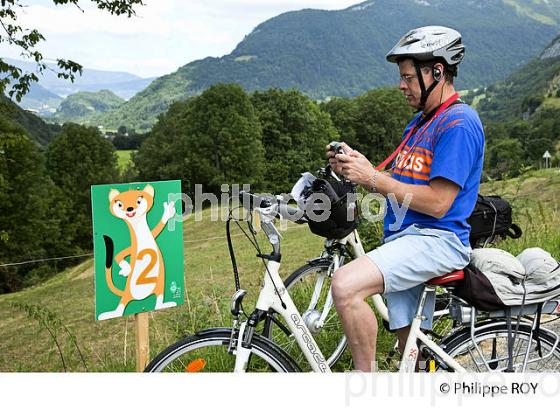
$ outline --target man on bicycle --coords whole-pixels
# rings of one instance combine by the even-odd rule
[[[384,234],[383,245],[337,270],[333,278],[332,293],[352,354],[355,368],[364,371],[374,370],[378,324],[374,313],[365,299],[374,294],[385,294],[389,312],[389,327],[396,332],[402,352],[425,281],[467,266],[471,253],[469,242],[470,227],[466,221],[475,206],[483,164],[484,144],[483,128],[476,111],[459,101],[452,80],[457,74],[457,67],[463,58],[465,49],[459,32],[446,27],[428,26],[409,31],[386,56],[387,61],[398,64],[400,75],[399,87],[405,96],[409,105],[420,111],[404,131],[402,148],[388,173],[378,172],[362,154],[344,144],[345,154],[337,154],[327,148],[329,162],[335,171],[372,192],[377,192],[387,197],[387,212],[384,219]],[[431,328],[434,304],[432,293],[423,313],[422,328]],[[397,218],[393,206],[408,207],[404,219]]]

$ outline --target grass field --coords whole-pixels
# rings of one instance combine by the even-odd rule
[[[0,371],[64,371],[62,361],[52,337],[44,326],[54,329],[68,371],[85,371],[84,367],[74,343],[74,338],[82,353],[89,371],[134,371],[134,329],[132,317],[99,322],[94,319],[94,293],[93,260],[89,259],[79,265],[61,272],[43,284],[15,293],[0,296]],[[153,355],[182,336],[210,326],[230,326],[229,301],[235,290],[225,235],[225,222],[210,222],[210,209],[202,212],[203,222],[196,222],[192,216],[184,222],[184,238],[186,297],[184,305],[150,314],[150,350]],[[520,178],[483,184],[482,192],[500,194],[513,201],[516,220],[524,230],[522,239],[503,241],[499,247],[516,254],[526,247],[539,246],[545,248],[560,260],[560,171],[556,170],[533,171]],[[281,276],[285,277],[308,259],[318,256],[322,248],[322,239],[311,234],[305,226],[289,225],[288,230],[282,233],[283,254]],[[234,245],[239,266],[242,287],[250,292],[243,303],[247,309],[253,306],[262,278],[262,263],[255,256],[256,251],[239,231],[234,230]],[[381,329],[379,337],[379,357],[382,361],[394,342],[393,336]],[[51,315],[46,317],[27,312],[14,304],[24,304],[46,308]],[[347,352],[337,370],[348,369],[352,366]],[[261,233],[258,238],[264,248],[264,238]],[[66,334],[62,325],[69,330]]]
[[[118,165],[120,170],[124,170],[131,162],[131,154],[136,151],[132,150],[117,150],[118,161]]]
[[[552,108],[559,109],[560,107],[560,98],[556,97],[546,97],[542,105],[543,108]]]
[[[60,273],[44,284],[17,293],[0,296],[0,371],[61,371],[63,367],[48,332],[41,329],[39,321],[28,318],[26,313],[12,307],[12,302],[34,304],[46,307],[66,325],[76,337],[79,345],[85,352],[90,370],[107,371],[134,370],[134,345],[133,320],[125,318],[100,322],[94,320],[94,304],[93,261],[89,260],[73,268]],[[203,221],[197,223],[192,216],[184,222],[184,230],[186,298],[184,305],[168,310],[151,313],[151,351],[155,353],[182,335],[211,326],[230,326],[228,307],[231,295],[235,292],[233,277],[225,236],[225,222],[210,222],[210,209],[203,213]],[[286,276],[309,258],[317,256],[322,248],[322,240],[308,232],[306,227],[291,225],[284,234],[282,275]],[[240,231],[234,232],[234,242],[243,288],[250,290],[245,302],[248,306],[255,303],[256,292],[259,287],[262,274],[262,264],[255,256],[256,252]],[[68,350],[68,363],[71,370],[82,371],[83,367],[75,350],[68,339],[61,334],[61,342]],[[261,244],[264,240],[261,233],[259,237]]]

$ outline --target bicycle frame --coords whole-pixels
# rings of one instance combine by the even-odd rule
[[[444,363],[451,367],[454,371],[464,373],[466,370],[425,334],[421,330],[420,326],[423,319],[422,313],[428,293],[436,291],[436,286],[426,284],[418,304],[417,311],[411,323],[409,335],[406,342],[399,371],[402,372],[414,372],[418,358],[419,352],[417,341],[419,340],[427,346],[431,351],[442,359]]]
[[[277,215],[294,216],[285,206],[281,209],[280,202],[271,205],[268,201],[266,207],[252,209],[261,215],[261,226],[273,248],[271,255],[257,255],[266,260],[263,286],[259,294],[255,310],[248,319],[238,324],[241,301],[246,292],[239,289],[232,300],[233,328],[238,331],[237,341],[232,331],[229,350],[236,355],[235,372],[242,372],[246,370],[250,359],[252,338],[258,323],[265,318],[275,321],[269,312],[274,312],[283,318],[288,328],[278,322],[276,323],[286,332],[290,332],[313,372],[330,373],[330,368],[301,314],[296,307],[279,274],[280,262],[280,236],[273,222]],[[466,369],[448,354],[421,329],[421,322],[426,319],[422,315],[428,294],[436,291],[437,285],[426,284],[418,303],[416,313],[412,321],[399,369],[400,372],[414,372],[419,356],[418,340],[446,366],[456,372],[466,373]],[[337,242],[352,249],[356,258],[365,255],[357,230],[347,236]],[[487,370],[492,370],[477,346],[475,338],[476,320],[475,310],[471,306],[470,324],[471,332],[470,337]],[[388,320],[388,310],[380,294],[372,296],[374,307],[384,320]],[[327,315],[333,304],[332,295],[329,288],[326,303],[317,325],[322,326]],[[317,280],[312,298],[311,306],[317,301],[325,276],[321,275]],[[524,371],[528,363],[538,360],[527,360],[531,342],[529,342],[523,363],[520,365]],[[332,272],[339,267],[339,256],[332,258]],[[560,338],[555,334],[556,338],[548,357],[560,342]],[[560,313],[559,302],[552,309],[556,315]],[[329,257],[334,255],[327,249],[333,244],[327,242],[326,246]],[[344,256],[344,250],[340,258]],[[325,260],[324,256],[319,260]]]
[[[260,292],[255,308],[266,313],[271,308],[283,317],[305,357],[315,372],[328,373],[331,371],[323,355],[307,327],[304,321],[288,293],[279,274],[280,262],[268,261],[265,275],[264,284]],[[244,335],[247,322],[244,322],[240,327],[239,339],[237,345],[236,371],[243,371],[247,365],[249,354],[249,350],[243,346]]]
[[[279,274],[280,260],[267,260],[264,276],[264,283],[259,295],[256,305],[256,311],[267,312],[272,309],[283,317],[305,357],[315,372],[330,373],[331,371],[323,355],[287,291]],[[245,371],[250,357],[250,349],[245,346],[249,346],[254,326],[247,328],[250,319],[240,324],[237,345],[235,371],[240,372]],[[274,254],[279,254],[279,234],[272,222],[274,218],[268,213],[261,213],[262,220],[261,225],[274,249]]]
[[[420,329],[420,325],[423,319],[422,313],[428,292],[435,292],[437,287],[426,285],[424,292],[420,300],[417,308],[417,312],[412,322],[410,331],[405,348],[402,362],[400,368],[400,372],[414,372],[418,356],[418,351],[417,340],[419,340],[432,350],[432,352],[436,354],[445,361],[445,363],[458,372],[465,372],[464,368],[448,355],[435,343],[425,334]],[[352,250],[356,258],[364,256],[365,252],[356,229],[346,237],[339,241],[341,244],[349,246]],[[373,305],[384,320],[388,321],[388,309],[381,296],[378,294],[372,296]],[[323,317],[327,314],[326,310],[332,308],[326,302]],[[448,313],[448,310],[437,311],[437,315],[443,315]],[[337,260],[334,267],[338,267]]]
[[[273,248],[273,254],[267,258],[266,267],[264,274],[264,283],[257,300],[255,312],[267,312],[271,309],[279,314],[284,320],[313,371],[324,373],[331,372],[326,360],[287,291],[279,274],[280,262],[280,236],[274,225],[274,209],[257,209],[261,217],[261,226]],[[406,371],[413,372],[418,358],[418,351],[417,340],[421,341],[456,371],[465,371],[460,365],[424,334],[420,331],[421,316],[427,293],[436,289],[432,286],[426,286],[418,307],[418,311],[413,321],[400,368],[401,372]],[[235,371],[242,372],[246,370],[250,356],[250,341],[256,325],[257,320],[250,319],[241,323],[239,327],[239,336],[237,341]],[[350,245],[356,257],[366,255],[356,230],[338,242],[344,245]],[[381,315],[383,319],[388,320],[388,310],[379,294],[372,296],[374,307]],[[329,290],[328,301],[322,315],[321,324],[332,305],[332,297]],[[338,260],[335,260],[335,270],[338,266]]]
[[[339,243],[349,246],[352,250],[356,258],[363,256],[366,254],[362,244],[359,238],[360,237],[356,229],[347,236],[339,241]],[[375,308],[380,314],[384,320],[388,321],[388,310],[380,294],[372,295],[372,300]]]

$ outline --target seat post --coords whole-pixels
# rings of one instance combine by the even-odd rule
[[[426,300],[427,296],[429,292],[435,292],[437,286],[429,284],[425,284],[424,287],[423,291],[418,303],[417,308],[416,316],[421,318],[422,316],[423,310]]]
[[[416,315],[414,317],[411,324],[409,333],[403,353],[400,371],[403,372],[414,372],[419,355],[417,340],[417,334],[421,331],[420,328],[423,317],[423,311],[426,301],[427,296],[429,292],[435,292],[436,287],[435,285],[425,284],[420,298],[417,307]]]

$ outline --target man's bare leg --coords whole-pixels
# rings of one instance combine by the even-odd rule
[[[344,330],[352,355],[355,369],[368,372],[375,370],[374,368],[378,325],[375,313],[365,300],[369,296],[382,293],[384,288],[384,282],[383,277],[376,264],[366,256],[362,256],[337,270],[334,275],[332,283],[332,293],[336,308],[342,322]]]

